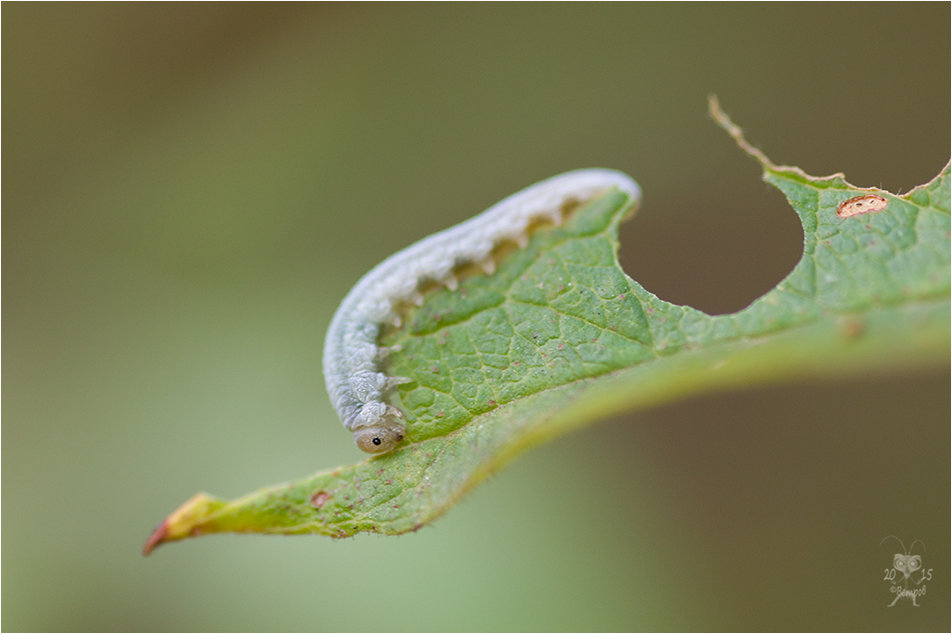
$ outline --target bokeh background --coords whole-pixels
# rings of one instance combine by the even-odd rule
[[[385,256],[434,230],[459,222],[515,190],[560,171],[587,166],[612,166],[636,176],[645,191],[643,208],[621,231],[625,271],[661,297],[714,313],[737,311],[778,282],[800,258],[801,233],[794,212],[705,113],[710,92],[773,159],[821,175],[843,170],[852,183],[902,192],[933,177],[950,158],[949,4],[261,4],[6,4],[2,7],[3,179],[2,626],[4,630],[724,630],[771,629],[948,630],[950,613],[949,368],[819,381],[705,397],[617,418],[533,450],[478,488],[444,518],[414,535],[333,540],[317,537],[215,536],[166,546],[144,559],[139,549],[154,526],[197,490],[228,497],[361,458],[327,401],[320,369],[322,338],[336,305],[357,278]],[[926,543],[924,564],[936,571],[918,610],[905,601],[893,608],[883,574],[897,548],[888,535]]]

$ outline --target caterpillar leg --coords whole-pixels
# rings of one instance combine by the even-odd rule
[[[496,269],[496,265],[494,260],[490,257],[483,260],[481,260],[477,263],[482,269],[486,275],[492,275]]]
[[[398,352],[402,350],[402,346],[398,345],[386,347],[381,347],[377,348],[376,357],[377,361],[383,361],[387,359],[392,353]]]
[[[397,419],[403,419],[404,415],[401,410],[391,405],[386,405],[386,415],[390,416]],[[402,424],[396,423],[401,427],[402,427]]]
[[[390,390],[394,388],[399,385],[407,383],[413,382],[413,379],[406,377],[387,377],[385,388],[385,390]]]

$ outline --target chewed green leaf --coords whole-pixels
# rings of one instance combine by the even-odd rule
[[[777,166],[749,144],[714,102],[711,109],[716,120],[762,165],[764,179],[785,195],[804,226],[804,254],[794,270],[772,290],[737,314],[714,316],[660,300],[625,275],[618,264],[617,227],[631,205],[627,195],[614,190],[574,210],[565,224],[537,226],[527,247],[499,251],[493,273],[463,270],[458,289],[428,288],[421,307],[405,306],[401,327],[386,328],[378,343],[398,350],[387,359],[386,374],[408,378],[392,400],[406,415],[407,442],[391,453],[264,490],[228,503],[200,493],[168,518],[146,544],[146,552],[166,541],[221,531],[348,536],[361,532],[397,534],[414,530],[445,513],[468,490],[513,457],[536,444],[619,411],[637,409],[705,391],[812,376],[834,376],[876,368],[947,362],[950,313],[950,173],[948,164],[935,179],[903,195],[849,185],[841,175],[817,179],[796,168]]]
[[[575,211],[563,226],[536,232],[529,245],[504,258],[493,276],[475,275],[464,279],[457,289],[435,292],[422,307],[410,314],[410,329],[395,329],[383,337],[383,346],[399,346],[386,373],[413,379],[398,390],[407,418],[408,439],[414,442],[443,435],[467,425],[476,417],[537,392],[639,363],[655,356],[653,339],[643,305],[651,296],[632,283],[619,268],[615,257],[617,225],[631,200],[616,190]]]

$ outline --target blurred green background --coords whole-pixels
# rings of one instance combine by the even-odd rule
[[[412,535],[348,539],[215,536],[164,547],[146,560],[139,551],[152,528],[197,490],[228,497],[361,458],[324,395],[320,358],[323,336],[336,305],[359,276],[384,257],[431,232],[463,220],[517,189],[566,169],[609,166],[631,173],[644,188],[644,207],[621,231],[625,271],[661,298],[715,313],[737,311],[778,282],[799,259],[802,236],[794,212],[705,113],[710,92],[773,160],[821,175],[843,170],[856,185],[904,191],[933,177],[950,158],[949,4],[386,4],[3,4],[3,183],[2,626],[4,630],[587,630],[775,629],[948,630],[950,613],[949,369],[853,377],[701,398],[609,421],[536,449],[481,486],[440,521]],[[896,549],[889,535],[927,544],[923,563],[936,571],[918,610],[905,601],[893,608],[883,573]]]

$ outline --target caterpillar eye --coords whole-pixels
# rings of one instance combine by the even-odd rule
[[[388,452],[397,447],[402,441],[404,437],[402,429],[386,427],[368,427],[364,428],[360,428],[354,431],[354,440],[359,449],[365,452],[373,454],[380,454]]]

